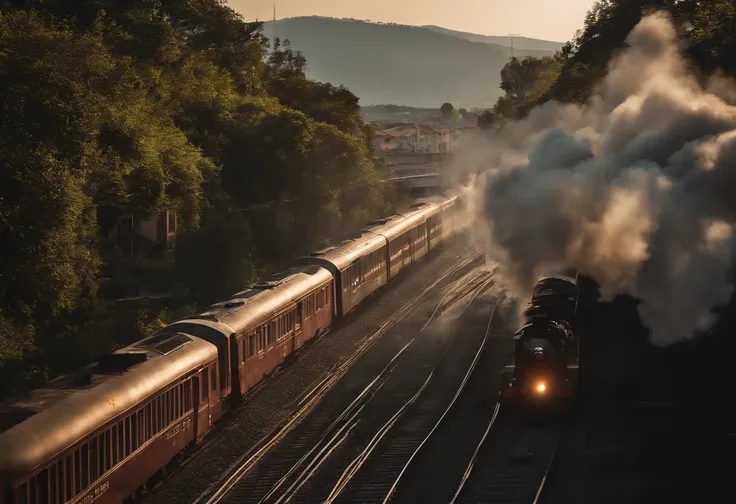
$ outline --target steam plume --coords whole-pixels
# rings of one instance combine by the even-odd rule
[[[532,111],[526,120],[507,126],[493,141],[493,166],[478,185],[477,210],[483,214],[481,232],[487,243],[489,258],[502,267],[502,279],[513,294],[527,296],[538,274],[547,268],[572,267],[596,279],[606,300],[620,292],[640,299],[639,313],[655,344],[666,345],[692,337],[697,331],[708,330],[715,320],[710,308],[727,302],[733,287],[730,278],[734,255],[733,227],[736,209],[736,108],[732,104],[735,88],[722,77],[702,85],[687,69],[675,28],[665,14],[658,13],[644,17],[627,37],[628,48],[613,61],[603,82],[587,105],[580,107],[550,102]]]

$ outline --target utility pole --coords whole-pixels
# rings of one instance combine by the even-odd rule
[[[273,7],[273,42],[271,43],[275,44],[276,36],[276,2],[274,2]]]
[[[515,58],[514,57],[514,38],[518,37],[521,35],[517,33],[513,33],[515,34],[509,34],[508,37],[510,38],[511,46],[510,45],[511,59]]]

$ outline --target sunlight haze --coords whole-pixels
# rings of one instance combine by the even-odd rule
[[[435,25],[451,29],[487,35],[502,35],[517,33],[527,37],[564,42],[572,38],[576,30],[582,27],[586,12],[593,6],[595,0],[517,0],[510,2],[499,0],[462,0],[458,2],[449,2],[442,0],[406,0],[402,2],[390,0],[280,0],[276,2],[277,18],[301,16],[314,16],[345,17],[412,25]],[[229,4],[248,20],[269,20],[273,18],[273,0],[230,0]]]

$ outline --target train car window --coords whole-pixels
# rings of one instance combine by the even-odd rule
[[[169,404],[169,423],[173,422],[177,418],[176,411],[176,403],[175,392],[173,388],[167,392],[169,400],[168,404]]]
[[[105,454],[104,450],[105,434],[104,432],[97,437],[98,449],[98,476],[101,477],[105,472]]]
[[[25,504],[29,502],[28,489],[28,483],[24,482],[15,490],[16,500],[16,504]]]
[[[171,399],[170,397],[171,413],[171,419],[172,421],[176,420],[179,416],[178,399],[178,395],[177,386],[170,390]]]
[[[190,380],[184,382],[183,391],[184,389],[184,406],[185,412],[189,412],[192,408],[191,401],[191,384]]]
[[[131,426],[130,417],[126,417],[123,421],[124,429],[124,443],[123,450],[122,459],[126,459],[130,455],[131,451]]]
[[[105,472],[109,471],[113,467],[112,456],[112,436],[111,431],[109,428],[104,435],[104,440],[105,462]]]
[[[118,432],[117,425],[113,425],[110,430],[111,430],[111,434],[112,440],[111,438],[112,446],[111,444],[112,462],[112,466],[116,465],[118,461],[116,450],[117,440],[118,436]]]
[[[162,431],[168,426],[170,413],[168,392],[163,392],[160,397],[161,407],[161,416],[159,422],[159,431]]]
[[[146,441],[145,422],[144,410],[142,407],[137,413],[138,436],[137,437],[138,441],[137,446],[139,447],[143,445]]]
[[[150,439],[155,435],[154,426],[153,412],[154,408],[154,401],[147,403],[145,410],[146,426],[146,440]]]
[[[49,497],[46,502],[49,502],[55,504],[58,502],[57,475],[56,470],[56,464],[53,464],[49,469],[49,483],[48,487]]]
[[[119,463],[123,461],[125,457],[125,448],[124,450],[125,442],[125,437],[123,421],[119,421],[117,425],[118,434],[117,441],[117,462]]]
[[[45,469],[36,476],[38,499],[39,503],[47,504],[49,499],[49,473],[48,469]]]
[[[174,389],[175,405],[175,414],[176,418],[180,418],[182,414],[181,388],[181,385],[177,385]]]
[[[206,368],[202,373],[202,395],[203,399],[207,399],[209,396],[209,378]]]
[[[151,437],[155,436],[159,431],[159,398],[154,398],[151,402]]]
[[[217,387],[217,376],[215,368],[213,367],[210,374],[211,378],[210,377],[211,385],[211,391],[215,391]]]
[[[90,482],[96,481],[99,475],[99,459],[98,444],[98,440],[95,436],[95,438],[91,439],[89,443],[89,449],[90,471]]]
[[[80,491],[86,490],[89,485],[89,449],[88,444],[85,443],[80,449],[81,465],[81,484]]]
[[[63,493],[63,460],[56,462],[51,468],[50,471],[51,482],[50,484],[51,498],[50,502],[54,504],[61,504],[64,500]]]
[[[65,471],[64,473],[65,466],[64,459],[57,462],[57,495],[56,504],[61,504],[66,501],[65,496]]]
[[[134,414],[130,416],[131,433],[130,450],[131,453],[135,451],[138,447],[138,425],[137,416],[138,415]]]
[[[75,485],[75,495],[81,492],[83,488],[82,485],[82,478],[81,453],[81,449],[76,449],[74,455],[74,463]]]
[[[182,416],[184,412],[183,386],[183,384],[179,384],[177,387],[177,411],[178,417]]]
[[[35,476],[30,479],[29,489],[30,491],[30,503],[33,504],[37,504],[37,487],[36,478]]]
[[[249,356],[253,356],[256,352],[256,337],[254,333],[249,336]]]
[[[175,387],[168,392],[169,396],[169,412],[170,410],[169,423],[170,423],[176,420],[177,418],[176,391]]]
[[[73,474],[72,455],[68,455],[65,460],[65,496],[67,501],[71,500],[73,495]]]

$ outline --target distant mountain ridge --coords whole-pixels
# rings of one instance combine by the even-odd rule
[[[307,59],[308,73],[311,78],[347,87],[361,99],[361,105],[395,104],[423,107],[438,108],[443,102],[451,102],[456,108],[491,107],[500,95],[500,70],[510,57],[509,46],[501,43],[468,40],[470,36],[479,37],[483,36],[443,29],[321,17],[294,17],[276,21],[275,30],[276,36],[290,41],[294,49],[302,51]],[[552,55],[555,49],[537,49],[520,47],[514,52],[517,57]],[[525,39],[525,43],[547,48],[546,44],[559,44],[554,42]],[[264,23],[264,34],[270,38],[274,32],[273,21]]]
[[[432,25],[424,25],[423,27],[441,33],[460,37],[471,41],[496,44],[511,47],[511,40],[509,36],[492,36],[459,31],[449,29]],[[558,51],[565,43],[519,36],[513,39],[514,49],[529,50]]]

